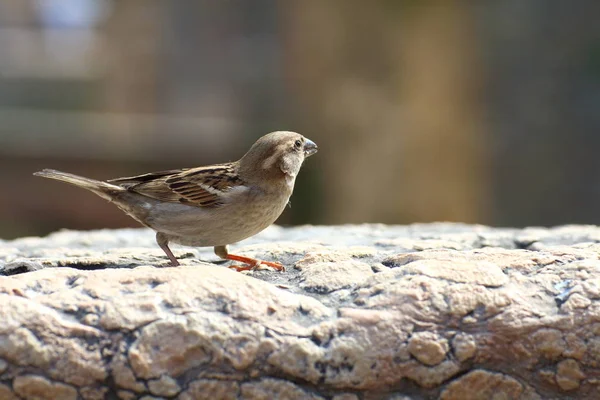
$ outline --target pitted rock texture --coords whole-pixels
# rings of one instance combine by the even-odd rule
[[[359,226],[271,228],[256,237],[232,247],[232,252],[285,263],[287,272],[261,270],[248,273],[233,272],[208,249],[173,248],[183,265],[170,268],[151,231],[140,229],[83,232],[63,231],[45,237],[0,241],[0,385],[0,399],[54,400],[67,399],[316,399],[351,400],[588,399],[600,399],[600,229],[592,226],[569,226],[554,228],[501,229],[455,224],[432,224],[405,226],[363,225]]]

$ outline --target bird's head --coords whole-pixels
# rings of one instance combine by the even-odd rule
[[[273,182],[284,179],[286,183],[292,187],[296,177],[305,159],[317,152],[317,145],[312,141],[297,133],[288,131],[277,131],[268,134],[258,139],[244,156],[240,160],[240,175],[245,179],[254,183],[269,182]]]

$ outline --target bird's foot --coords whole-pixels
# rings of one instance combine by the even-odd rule
[[[228,268],[234,269],[239,272],[246,271],[253,271],[257,269],[262,265],[270,267],[278,271],[285,271],[285,268],[282,264],[274,262],[263,261],[247,257],[240,256],[229,254],[228,253],[227,258],[229,260],[241,262],[247,265],[233,265]]]
[[[179,262],[173,263],[172,261],[168,261],[156,265],[157,267],[166,268],[177,267],[181,265]]]

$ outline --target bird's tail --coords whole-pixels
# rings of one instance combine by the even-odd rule
[[[34,173],[33,175],[65,182],[91,191],[103,198],[110,201],[117,194],[126,190],[121,187],[104,182],[72,174],[50,169],[46,169]]]

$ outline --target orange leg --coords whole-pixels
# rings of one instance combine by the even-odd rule
[[[238,271],[238,272],[251,270],[255,270],[260,264],[268,266],[273,268],[279,271],[286,271],[283,265],[279,263],[273,262],[263,261],[247,257],[230,254],[226,255],[226,259],[240,262],[247,265],[245,266],[240,266],[234,265],[229,267]]]
[[[265,265],[273,268],[278,271],[285,271],[284,267],[281,263],[263,261],[247,257],[229,254],[227,245],[223,245],[219,246],[214,247],[215,254],[223,259],[241,262],[247,266],[233,265],[228,268],[237,270],[238,272],[255,270],[259,265]]]

